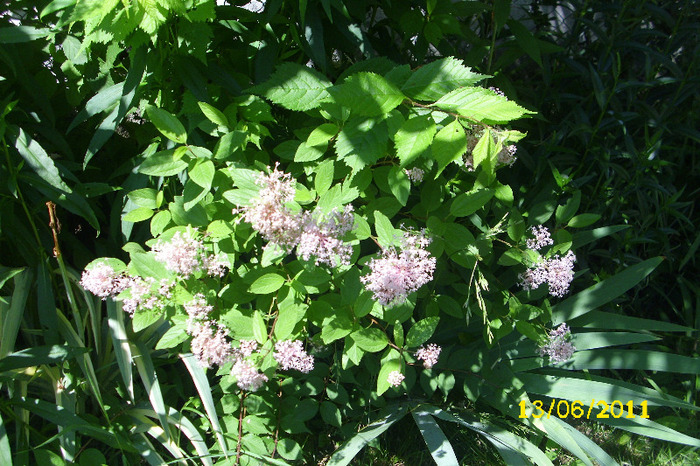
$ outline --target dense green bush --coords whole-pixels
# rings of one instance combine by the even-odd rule
[[[463,452],[451,445],[445,433],[464,428],[487,440],[507,464],[552,464],[541,444],[559,445],[586,464],[615,464],[613,458],[571,425],[551,415],[534,417],[536,400],[577,400],[593,418],[604,401],[649,405],[651,418],[608,418],[599,421],[638,434],[697,448],[699,440],[656,420],[658,414],[695,412],[692,391],[651,390],[653,378],[619,381],[617,369],[698,375],[698,359],[668,352],[657,342],[662,334],[693,335],[693,304],[678,303],[674,288],[665,288],[686,326],[610,313],[610,304],[642,282],[658,266],[687,271],[694,267],[693,252],[677,252],[668,241],[637,243],[653,222],[626,209],[643,207],[650,198],[629,199],[636,183],[652,181],[669,189],[670,207],[652,220],[664,228],[672,215],[690,228],[690,204],[675,204],[694,168],[687,149],[695,145],[693,15],[668,16],[669,4],[568,3],[573,13],[565,27],[551,22],[537,2],[524,15],[508,2],[268,2],[260,13],[207,0],[139,2],[13,2],[0,30],[3,101],[0,131],[5,159],[2,173],[2,282],[9,294],[1,303],[0,381],[9,396],[0,403],[0,451],[4,465],[48,461],[87,464],[188,459],[196,463],[349,463],[360,450],[410,413],[435,462],[455,465]],[[678,282],[684,298],[696,291],[682,275]],[[688,171],[667,171],[665,153]],[[642,54],[623,54],[631,42]]]

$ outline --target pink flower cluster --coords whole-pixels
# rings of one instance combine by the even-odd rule
[[[314,360],[313,356],[307,354],[303,347],[303,342],[296,340],[278,341],[275,345],[275,352],[272,354],[279,365],[281,370],[286,370],[295,369],[305,373],[310,372],[314,367]]]
[[[381,257],[372,259],[368,264],[371,272],[360,278],[366,289],[373,293],[373,299],[386,306],[403,303],[408,295],[432,280],[436,264],[436,259],[432,257],[426,249],[430,242],[424,233],[406,232],[401,242],[400,251],[393,247],[389,247],[382,250]]]
[[[540,348],[539,351],[542,356],[547,355],[553,363],[558,363],[563,362],[571,358],[576,349],[570,341],[571,339],[571,333],[567,324],[563,323],[556,329],[550,331],[548,337],[547,343]]]
[[[172,297],[172,289],[176,283],[164,279],[158,282],[152,277],[145,278],[126,276],[128,283],[126,290],[127,296],[122,299],[122,309],[132,315],[137,309],[154,310],[161,310],[166,304],[166,300]]]
[[[278,170],[276,165],[269,175],[260,175],[256,181],[261,187],[258,197],[251,205],[243,209],[243,217],[265,240],[278,245],[290,253],[295,247],[297,255],[307,261],[313,256],[317,265],[324,263],[330,266],[348,264],[352,251],[351,246],[343,242],[341,238],[354,227],[353,207],[348,204],[342,213],[335,210],[326,216],[303,212],[294,212],[286,205],[294,199],[295,189],[295,180],[288,174]]]
[[[295,180],[288,174],[278,170],[276,165],[267,177],[261,173],[255,182],[261,186],[258,196],[251,205],[244,208],[244,219],[265,239],[280,246],[289,251],[296,245],[300,231],[299,213],[294,213],[286,204],[293,201],[295,194]]]
[[[511,166],[514,164],[517,158],[516,156],[517,148],[515,145],[509,145],[504,148],[497,154],[497,158],[498,162],[504,165]]]
[[[404,381],[405,377],[400,371],[393,371],[389,373],[387,377],[387,381],[391,386],[396,387],[400,386],[403,381]]]
[[[214,307],[208,304],[203,294],[199,293],[194,296],[193,300],[183,305],[189,317],[187,331],[192,337],[191,346],[192,352],[203,367],[210,367],[214,365],[222,365],[232,360],[235,355],[228,336],[228,330],[208,318]]]
[[[353,229],[354,223],[353,209],[352,205],[347,205],[342,213],[335,210],[325,219],[318,215],[316,219],[311,213],[307,212],[302,216],[300,233],[296,250],[296,254],[304,260],[309,260],[313,255],[316,265],[324,263],[330,266],[337,265],[349,265],[352,249],[351,245],[339,239]]]
[[[529,227],[531,228],[529,230],[533,237],[526,240],[527,248],[534,250],[538,250],[546,246],[553,245],[553,241],[550,234],[549,230],[543,225]]]
[[[569,287],[574,275],[573,269],[576,258],[572,251],[568,251],[566,255],[562,256],[557,255],[549,259],[544,260],[528,270],[519,276],[523,289],[528,290],[534,290],[544,283],[548,283],[549,287],[549,292],[552,296],[563,297],[568,291]]]
[[[222,277],[225,273],[228,263],[222,259],[214,255],[208,255],[205,250],[203,242],[197,238],[197,233],[195,229],[188,228],[184,234],[179,231],[174,234],[169,242],[160,241],[154,245],[152,249],[155,254],[156,259],[164,264],[167,269],[176,273],[186,279],[194,273],[200,270],[205,270],[208,275]]]
[[[259,372],[257,368],[243,359],[239,359],[234,363],[231,373],[232,376],[236,377],[238,387],[243,390],[254,392],[261,388],[268,379],[266,375]]]
[[[417,359],[423,361],[424,368],[429,369],[433,367],[437,363],[439,356],[441,352],[441,347],[433,343],[427,345],[427,347],[422,346],[416,351],[415,355]]]
[[[112,267],[104,263],[100,263],[87,270],[83,271],[80,283],[85,289],[104,300],[109,297],[114,298],[129,286],[130,282],[129,278],[124,273],[116,273]]]

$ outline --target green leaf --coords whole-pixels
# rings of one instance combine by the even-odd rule
[[[132,191],[127,194],[128,198],[135,204],[140,207],[144,207],[150,209],[155,209],[158,207],[157,202],[157,197],[158,193],[155,189],[151,188],[143,188]]]
[[[397,166],[393,166],[389,172],[388,179],[388,183],[391,191],[401,205],[406,206],[407,201],[410,193],[411,182],[403,169]]]
[[[507,22],[508,26],[515,36],[516,42],[541,68],[542,66],[540,46],[537,39],[524,24],[514,19],[508,19]]]
[[[0,372],[46,364],[58,364],[68,359],[74,358],[77,355],[89,352],[88,348],[80,348],[68,346],[56,345],[50,346],[40,346],[28,348],[10,354],[0,359]]]
[[[431,317],[427,317],[415,323],[408,332],[406,336],[406,347],[417,347],[429,340],[435,331],[439,322],[439,317],[435,316]]]
[[[326,90],[332,85],[323,75],[308,67],[293,63],[285,63],[280,65],[267,82],[261,85],[251,88],[250,92],[263,96],[275,103],[290,110],[305,111],[316,108],[323,102],[330,101],[330,96]]]
[[[400,166],[404,167],[409,165],[428,150],[432,142],[436,132],[436,126],[432,118],[428,115],[422,115],[406,120],[402,125],[395,135],[394,140],[398,157],[400,160]]]
[[[375,229],[380,245],[383,247],[392,246],[396,241],[397,233],[390,221],[384,214],[377,210],[374,212],[375,224]]]
[[[451,465],[458,466],[459,462],[456,457],[454,450],[447,437],[432,416],[427,411],[420,410],[415,410],[411,413],[432,456],[435,462],[439,466],[446,466]]]
[[[344,84],[333,87],[329,91],[337,103],[344,107],[350,108],[353,114],[361,116],[378,116],[389,112],[398,106],[404,99],[403,93],[395,86],[380,75],[369,72],[361,72],[347,78]]]
[[[567,225],[572,228],[581,228],[589,226],[597,221],[602,217],[598,214],[584,213],[571,218]]]
[[[0,416],[0,463],[4,465],[11,466],[13,465],[12,460],[13,457],[9,440],[3,419],[1,414]]]
[[[323,157],[325,149],[320,146],[309,146],[306,142],[302,142],[297,148],[294,155],[294,162],[311,162]]]
[[[602,238],[626,229],[630,227],[629,225],[616,225],[610,226],[602,227],[587,231],[577,232],[573,237],[573,248],[575,249],[598,240]]]
[[[187,134],[185,129],[181,122],[173,115],[167,111],[151,105],[146,107],[147,115],[158,131],[172,141],[182,144],[186,144],[187,140]]]
[[[133,374],[132,367],[131,350],[124,323],[124,317],[125,313],[118,307],[116,302],[110,300],[107,303],[107,310],[109,333],[111,338],[118,367],[127,392],[132,403],[135,401],[133,382]]]
[[[456,217],[463,217],[471,215],[480,209],[489,202],[494,195],[494,191],[491,189],[476,189],[467,193],[462,193],[455,198],[450,206],[450,214]]]
[[[167,270],[164,264],[158,261],[153,254],[145,253],[134,253],[130,255],[131,259],[130,268],[133,268],[137,275],[144,277],[154,277],[156,280],[171,279],[173,274]]]
[[[156,345],[155,350],[173,348],[177,346],[188,339],[188,335],[186,331],[186,326],[182,325],[174,325],[169,329],[165,332]]]
[[[30,26],[14,26],[0,28],[0,43],[7,44],[22,43],[31,41],[51,35],[51,30],[48,28],[38,28]]]
[[[607,350],[583,351],[577,351],[569,362],[567,367],[573,370],[600,369],[608,370],[617,369],[625,369],[672,372],[682,374],[700,374],[700,359],[674,354],[643,350],[621,349],[605,349]]]
[[[268,273],[255,280],[250,287],[250,292],[256,294],[270,294],[280,289],[285,282],[285,278],[281,275],[277,273]]]
[[[375,328],[363,328],[350,334],[350,336],[358,347],[365,351],[374,353],[380,351],[386,347],[389,342],[387,336],[382,330]]]
[[[364,166],[373,164],[387,153],[389,136],[387,125],[383,120],[352,118],[347,121],[336,139],[335,148],[337,154],[340,159],[344,159],[347,164],[356,170],[358,170]]]
[[[20,128],[12,128],[8,129],[10,139],[14,141],[14,146],[26,163],[42,180],[55,189],[48,197],[71,212],[84,218],[99,232],[99,224],[94,212],[85,199],[73,192],[63,180],[54,162],[39,143],[30,137]],[[36,187],[43,191],[41,187]]]
[[[150,219],[154,215],[154,211],[152,209],[145,207],[138,207],[132,210],[125,214],[122,218],[124,221],[137,223],[143,221]]]
[[[229,123],[227,118],[225,114],[216,108],[209,104],[205,102],[198,102],[199,107],[207,119],[208,119],[215,124],[221,126],[228,127]]]
[[[438,169],[435,178],[452,162],[460,160],[467,150],[468,144],[466,135],[463,126],[456,120],[447,125],[436,134],[432,146],[432,152],[433,156],[438,163]]]
[[[160,151],[144,160],[137,168],[138,172],[146,175],[155,176],[168,176],[177,175],[187,168],[188,165],[186,161],[175,157],[175,149],[170,149],[168,150]]]
[[[557,223],[564,224],[570,221],[574,216],[578,210],[580,205],[581,197],[581,191],[577,190],[569,200],[564,204],[557,207],[555,216]]]
[[[318,165],[316,169],[316,174],[314,180],[314,187],[317,193],[322,196],[331,186],[333,182],[334,172],[334,164],[333,160],[326,160]]]
[[[170,222],[172,217],[170,212],[166,210],[158,212],[152,217],[150,227],[151,234],[155,237],[159,235],[163,232]]]
[[[67,129],[65,133],[69,133],[77,126],[98,113],[109,111],[119,102],[123,92],[125,81],[102,89],[95,95],[89,99],[84,108],[80,110]]]
[[[570,297],[552,307],[553,324],[557,325],[589,312],[611,301],[636,285],[652,272],[661,262],[662,258],[656,257],[630,267],[621,272]]]
[[[208,192],[211,188],[215,172],[215,167],[212,161],[208,160],[198,160],[194,167],[190,169],[188,173],[191,180]]]
[[[415,99],[433,101],[438,99],[448,92],[464,86],[469,86],[488,77],[488,76],[472,72],[470,68],[463,65],[463,61],[452,57],[448,57],[423,66],[417,70],[413,72],[411,76],[402,87],[402,91],[410,97]]]
[[[612,330],[616,329],[623,330],[651,331],[672,332],[692,332],[692,328],[672,323],[648,319],[644,319],[640,318],[600,311],[591,311],[575,319],[571,323],[575,322],[575,327],[598,328]]]
[[[401,370],[401,364],[400,359],[397,358],[384,361],[380,369],[377,380],[377,395],[381,396],[383,394],[390,388],[392,387],[388,381],[388,377],[390,373]]]
[[[6,304],[0,308],[1,327],[0,328],[0,358],[4,357],[13,351],[22,321],[29,292],[32,285],[32,273],[30,269],[24,268],[21,273],[16,274],[13,278],[14,282],[14,288],[9,306]]]
[[[300,460],[303,458],[303,452],[301,448],[297,442],[289,438],[283,438],[279,440],[277,446],[277,450],[280,456],[287,460],[291,461]],[[261,460],[265,460],[262,457]]]
[[[324,344],[330,344],[330,343],[346,336],[351,333],[354,327],[353,323],[347,315],[343,313],[333,314],[331,317],[323,319],[321,337]]]
[[[473,164],[474,168],[481,166],[484,171],[490,175],[494,173],[497,162],[497,147],[495,143],[490,129],[486,129],[475,146],[472,152],[473,158]]]
[[[465,87],[455,90],[444,96],[433,105],[444,110],[458,113],[463,116],[473,120],[486,122],[492,124],[506,123],[512,120],[520,118],[525,115],[534,113],[524,108],[493,91],[479,87]]]
[[[227,444],[217,414],[212,394],[212,390],[204,370],[201,365],[192,354],[181,354],[180,357],[185,365],[199,394],[199,397],[203,404],[210,424],[216,435],[219,445],[224,452],[228,450]]]
[[[306,145],[310,147],[326,145],[330,139],[337,135],[339,130],[338,126],[332,123],[324,123],[314,129],[308,136],[306,141]]]
[[[325,423],[332,426],[337,427],[342,427],[342,416],[340,411],[338,407],[333,403],[329,401],[324,401],[321,403],[320,410],[321,416]]]

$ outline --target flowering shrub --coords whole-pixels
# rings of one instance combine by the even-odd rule
[[[167,176],[183,171],[184,193],[150,210],[150,250],[129,243],[130,264],[113,259],[98,259],[86,268],[81,284],[101,298],[114,298],[132,317],[135,332],[164,321],[170,322],[156,348],[191,352],[203,368],[211,367],[239,388],[241,400],[253,392],[267,399],[281,389],[285,393],[302,379],[344,384],[348,393],[367,390],[369,380],[376,395],[398,396],[404,391],[420,390],[430,397],[438,386],[446,396],[455,385],[457,368],[446,360],[459,353],[459,337],[480,328],[488,346],[517,330],[536,341],[553,338],[541,351],[557,363],[571,355],[553,333],[548,334],[549,304],[538,287],[546,283],[554,299],[565,296],[573,277],[572,235],[566,230],[578,206],[569,204],[557,210],[554,235],[543,225],[554,213],[554,208],[526,219],[512,189],[498,180],[497,172],[516,164],[514,144],[525,135],[502,126],[530,113],[496,90],[475,86],[485,78],[451,57],[412,71],[407,67],[358,71],[333,85],[310,68],[286,64],[238,104],[238,111],[223,118],[210,105],[204,115],[218,126],[219,143],[212,149],[185,144],[191,138],[175,115],[150,107],[145,113],[173,147],[145,154],[137,171],[150,176]],[[273,141],[272,110],[262,97],[288,110],[305,113],[305,119],[281,127],[293,137]],[[293,405],[279,412],[288,433],[304,431],[304,416]],[[324,420],[335,419],[348,409],[323,402],[320,406]],[[304,398],[310,416],[320,408],[315,398]],[[246,138],[233,126],[249,128]]]

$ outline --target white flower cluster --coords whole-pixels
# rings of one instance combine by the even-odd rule
[[[382,250],[381,257],[372,259],[368,264],[371,273],[359,278],[369,292],[373,292],[373,299],[386,306],[403,303],[408,295],[432,280],[436,264],[436,260],[426,249],[430,242],[424,233],[406,232],[401,242],[400,252],[394,247],[389,247]]]
[[[404,171],[410,181],[414,183],[419,183],[423,180],[425,172],[421,168],[415,167],[411,169],[410,170],[406,169]]]
[[[427,347],[422,346],[416,351],[415,355],[417,359],[423,361],[424,368],[429,369],[433,367],[437,363],[439,356],[441,352],[441,347],[436,344],[432,343],[427,345]]]
[[[225,273],[228,263],[216,256],[207,254],[202,241],[197,238],[197,230],[188,228],[184,234],[179,231],[174,234],[169,242],[160,241],[153,246],[152,250],[154,251],[156,259],[164,264],[167,269],[177,274],[186,279],[196,272],[202,270],[206,271],[208,275],[222,277]]]
[[[296,254],[305,261],[313,257],[316,264],[338,265],[349,264],[352,248],[340,238],[353,229],[354,223],[353,209],[351,205],[345,206],[343,212],[333,211],[327,216],[305,212],[294,212],[286,205],[294,199],[295,191],[295,180],[288,174],[278,170],[276,165],[269,175],[260,175],[256,181],[261,187],[258,197],[251,205],[243,209],[243,217],[265,240],[278,245],[290,253],[296,247]]]
[[[566,255],[562,256],[557,255],[551,258],[542,261],[519,276],[523,289],[528,290],[534,290],[544,283],[548,283],[549,287],[549,293],[553,296],[562,297],[568,292],[569,286],[573,279],[574,275],[573,269],[576,258],[572,251],[568,251]]]
[[[403,381],[404,381],[405,377],[400,371],[393,371],[389,373],[387,377],[387,381],[391,386],[396,387],[400,386]]]
[[[553,363],[558,363],[563,362],[571,358],[576,349],[570,341],[571,339],[571,333],[567,324],[563,323],[556,329],[550,331],[548,337],[547,343],[538,350],[542,356],[547,355]]]

